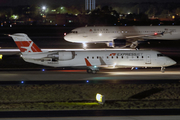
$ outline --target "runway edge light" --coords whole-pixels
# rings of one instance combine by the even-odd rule
[[[105,96],[100,94],[101,93],[97,93],[96,96],[96,100],[97,100],[99,104],[104,104],[105,102]]]

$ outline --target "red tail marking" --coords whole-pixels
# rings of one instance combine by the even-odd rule
[[[34,42],[31,48],[33,52],[42,52],[40,48],[39,50],[39,48]]]
[[[88,66],[92,66],[90,62],[85,58],[86,65]]]
[[[17,45],[21,52],[26,52],[24,51],[30,52],[32,51],[27,51],[27,49],[25,48],[21,48],[24,47],[29,47],[32,41],[15,41],[16,45]],[[42,52],[41,49],[40,49],[33,43],[31,47],[31,50],[34,52]]]

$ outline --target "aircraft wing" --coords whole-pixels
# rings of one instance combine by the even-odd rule
[[[148,39],[156,37],[160,37],[164,35],[162,34],[166,33],[164,32],[161,33],[147,34],[132,36],[126,36],[126,45],[123,47],[127,48],[126,47],[136,48],[137,45],[138,47],[138,41],[143,41],[144,39]]]
[[[163,36],[165,32],[161,32],[163,33],[158,33],[150,34],[146,34],[133,36],[126,36],[126,39],[135,38],[148,38],[159,37]]]

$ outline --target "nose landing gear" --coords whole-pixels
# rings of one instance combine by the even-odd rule
[[[161,68],[161,72],[164,73],[165,71],[165,67],[162,66]]]

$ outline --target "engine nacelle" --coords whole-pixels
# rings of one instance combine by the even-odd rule
[[[53,60],[57,60],[55,61],[59,60],[62,61],[66,60],[70,60],[74,58],[75,56],[75,52],[71,52],[67,51],[69,52],[65,51],[61,51],[63,52],[59,52],[51,54],[48,55],[47,58],[51,58]]]
[[[75,57],[75,53],[73,52],[58,52],[59,56],[59,60],[63,60],[61,61],[66,60],[70,60],[74,58]]]
[[[124,39],[115,39],[111,42],[106,43],[108,47],[121,47],[126,45],[126,40]]]

